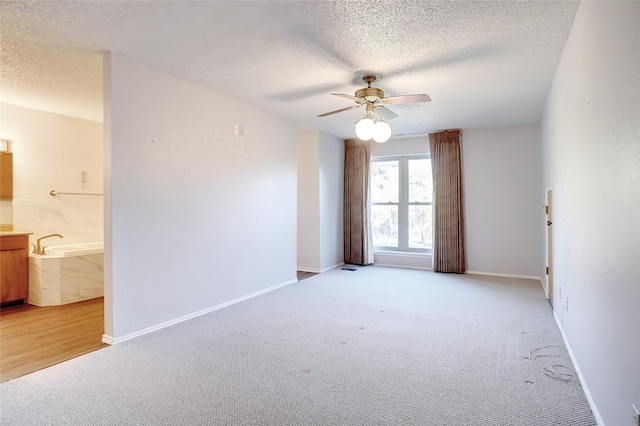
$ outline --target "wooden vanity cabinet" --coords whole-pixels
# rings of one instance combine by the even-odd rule
[[[25,301],[28,297],[28,235],[0,235],[0,304],[21,300]]]

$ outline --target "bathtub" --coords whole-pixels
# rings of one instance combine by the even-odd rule
[[[103,242],[95,242],[49,246],[45,248],[46,255],[29,254],[29,303],[39,306],[51,306],[67,304],[104,296],[104,257]]]
[[[103,253],[104,249],[104,242],[100,241],[100,242],[81,243],[75,244],[50,246],[45,248],[46,256],[65,257],[79,256]]]

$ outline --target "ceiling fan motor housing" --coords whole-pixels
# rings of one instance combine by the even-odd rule
[[[355,91],[355,97],[362,98],[369,102],[380,102],[384,97],[384,93],[381,89],[375,88],[363,88]]]

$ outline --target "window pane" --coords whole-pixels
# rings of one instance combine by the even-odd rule
[[[374,246],[391,247],[398,247],[398,205],[372,205],[372,224],[373,244]]]
[[[409,205],[409,247],[417,249],[427,249],[432,247],[432,205]]]
[[[426,159],[408,159],[409,202],[428,202],[432,201],[432,189],[431,161],[427,157]]]
[[[371,163],[372,189],[371,187],[372,202],[377,203],[398,202],[399,190],[399,162],[396,160],[392,161],[377,161]]]

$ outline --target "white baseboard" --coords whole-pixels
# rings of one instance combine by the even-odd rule
[[[320,272],[320,273],[324,273],[325,272],[336,268],[341,267],[346,264],[343,261],[332,266],[325,268],[323,268]]]
[[[539,277],[540,282],[543,289],[544,294],[547,296],[547,299],[550,299],[545,282],[542,277]]]
[[[345,264],[343,261],[332,266],[320,269],[316,268],[305,267],[299,266],[297,268],[298,271],[314,273],[323,273],[330,270],[343,266]]]
[[[379,263],[377,262],[373,264],[374,266],[387,267],[398,268],[407,269],[424,270],[431,271],[434,269],[431,267],[411,266],[405,265],[390,264],[384,263]]]
[[[559,329],[564,342],[579,380],[594,416],[598,425],[599,426],[606,426],[602,419],[599,413],[582,374],[571,347],[564,332],[564,331],[562,326],[554,310],[553,314],[554,318]]]
[[[312,268],[308,267],[298,266],[297,269],[298,271],[314,273],[319,273],[323,272],[319,269],[317,268]]]
[[[234,299],[230,301],[189,314],[160,324],[117,338],[107,335],[103,335],[102,342],[110,345],[117,344],[166,327],[180,323],[188,320],[217,310],[237,303],[260,295],[297,282],[297,279],[293,279],[262,290]]]
[[[475,275],[496,276],[496,277],[519,278],[524,279],[541,280],[541,277],[537,276],[527,275],[512,274],[498,273],[491,272],[471,271],[466,271],[466,274]]]

